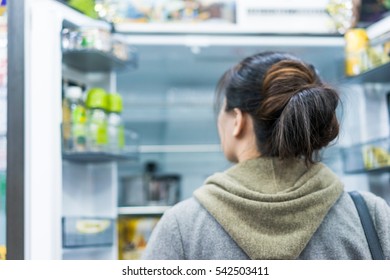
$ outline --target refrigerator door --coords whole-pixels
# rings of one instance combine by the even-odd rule
[[[64,72],[63,57],[61,45],[61,32],[65,22],[78,26],[98,27],[109,30],[110,26],[105,23],[93,20],[56,1],[42,0],[33,2],[26,6],[26,14],[28,22],[26,33],[26,100],[25,117],[26,203],[25,233],[26,237],[25,259],[116,259],[116,247],[96,248],[92,246],[88,248],[64,248],[64,245],[76,244],[71,240],[64,238],[64,233],[73,233],[72,225],[79,224],[99,228],[116,217],[116,200],[115,185],[116,170],[113,162],[101,165],[93,164],[85,164],[78,168],[78,164],[63,161],[61,144],[62,100],[62,84]],[[108,88],[115,75],[107,74],[108,78],[100,80],[99,76],[68,70],[67,74],[87,78],[94,78],[106,84]],[[106,218],[105,222],[98,222],[82,218]],[[111,242],[115,242],[115,236],[111,234]],[[100,173],[103,178],[94,176]],[[74,221],[74,217],[81,219]]]

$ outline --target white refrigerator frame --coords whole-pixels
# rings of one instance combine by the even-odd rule
[[[89,26],[110,29],[109,24],[91,19],[60,3],[50,0],[28,0],[25,7],[26,11],[25,40],[25,85],[26,89],[25,112],[25,222],[25,259],[62,259],[64,251],[62,247],[62,228],[61,219],[63,215],[63,177],[62,170],[63,166],[61,144],[62,98],[61,94],[62,70],[61,32],[64,19],[78,26]],[[114,194],[112,214],[116,216],[116,198]],[[116,247],[114,243],[110,259],[116,257]],[[110,82],[115,80],[114,72],[110,77]]]

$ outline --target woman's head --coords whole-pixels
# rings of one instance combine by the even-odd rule
[[[307,64],[294,56],[284,53],[265,52],[248,57],[227,71],[221,78],[218,84],[216,105],[219,112],[218,127],[223,149],[228,159],[232,161],[238,161],[241,153],[257,154],[263,156],[277,157],[281,159],[294,158],[304,158],[307,163],[314,162],[319,150],[327,145],[338,136],[339,126],[335,111],[339,101],[339,96],[335,90],[322,83],[313,66]]]

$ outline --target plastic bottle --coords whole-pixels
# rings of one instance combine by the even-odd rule
[[[63,102],[63,131],[64,147],[66,151],[75,152],[81,152],[86,150],[86,109],[84,103],[82,99],[82,88],[75,86],[71,86],[65,89],[65,98]]]
[[[359,28],[354,28],[356,29],[351,29],[346,32],[344,36],[346,44],[345,47],[345,58],[346,56],[345,65],[345,71],[347,76],[351,76],[360,74],[368,69],[368,62],[367,55],[368,45],[369,39],[366,30]]]
[[[108,127],[109,147],[110,151],[116,153],[117,153],[124,149],[125,143],[124,126],[122,121],[121,114],[123,107],[122,103],[122,99],[120,95],[115,93],[113,93],[108,95]]]
[[[107,94],[104,89],[100,88],[93,88],[88,91],[86,103],[87,107],[88,129],[88,149],[92,151],[98,151],[103,152],[107,151],[108,138],[107,131]]]

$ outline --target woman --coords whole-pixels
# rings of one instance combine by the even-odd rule
[[[228,160],[237,164],[223,173],[217,173],[208,178],[203,186],[194,192],[194,197],[180,203],[165,213],[152,234],[143,257],[147,259],[371,259],[370,251],[355,207],[349,195],[343,191],[343,185],[336,175],[318,160],[318,152],[338,136],[339,126],[335,111],[339,101],[338,92],[321,82],[313,67],[289,54],[267,52],[248,57],[225,73],[219,82],[217,92],[217,102],[219,106],[218,129],[224,154]],[[390,210],[385,201],[369,193],[363,193],[375,223],[385,257],[390,260]]]

